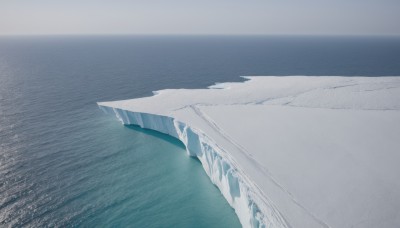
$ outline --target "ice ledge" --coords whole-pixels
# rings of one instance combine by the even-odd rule
[[[163,90],[155,92],[155,96],[129,100],[98,103],[101,109],[116,116],[123,124],[134,124],[170,135],[181,140],[185,144],[189,155],[198,157],[208,175],[234,209],[244,227],[374,227],[378,226],[395,227],[400,225],[400,183],[398,179],[400,156],[398,152],[400,145],[400,77],[314,77],[296,76],[292,77],[247,77],[248,81],[241,83],[223,83],[207,89],[187,90]]]
[[[255,191],[253,184],[239,172],[228,153],[227,153],[208,137],[204,133],[170,117],[166,116],[145,113],[133,112],[105,106],[99,104],[100,109],[109,114],[114,115],[125,125],[138,125],[143,128],[157,131],[169,135],[178,139],[185,145],[188,155],[196,157],[200,160],[205,171],[213,183],[218,187],[225,198],[234,209],[241,223],[245,227],[288,227],[283,218],[272,204],[272,203],[259,198],[260,193]]]

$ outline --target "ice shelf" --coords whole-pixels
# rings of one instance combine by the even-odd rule
[[[189,155],[198,157],[207,174],[233,208],[243,227],[400,227],[400,77],[328,77],[294,76],[280,77],[267,76],[263,77],[246,77],[247,81],[240,83],[221,83],[205,89],[169,89],[154,92],[154,96],[128,100],[97,103],[107,113],[115,115],[125,125],[133,124],[167,134],[179,139],[185,144]]]

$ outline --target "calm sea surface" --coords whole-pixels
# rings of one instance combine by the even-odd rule
[[[371,76],[400,75],[400,38],[346,37],[181,37],[113,36],[55,37],[0,37],[0,226],[31,226],[35,227],[52,226],[112,227],[236,227],[240,226],[234,212],[208,178],[197,160],[187,156],[182,144],[170,137],[135,127],[124,127],[113,118],[102,113],[95,102],[133,98],[151,95],[151,91],[166,88],[203,88],[216,82],[241,81],[239,75],[360,75]]]

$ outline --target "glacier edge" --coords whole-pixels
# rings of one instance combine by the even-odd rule
[[[233,208],[243,226],[248,227],[266,226],[279,227],[297,226],[304,227],[397,227],[400,223],[400,197],[400,183],[398,179],[400,155],[400,114],[400,77],[389,77],[291,76],[282,77],[270,76],[246,77],[246,81],[238,83],[228,83],[205,89],[173,89],[159,90],[153,96],[124,100],[100,102],[96,103],[106,112],[116,116],[123,124],[134,124],[170,135],[183,142],[189,155],[198,157],[207,174]]]
[[[197,157],[200,161],[204,170],[214,185],[216,185],[229,204],[235,211],[243,227],[291,227],[270,200],[265,197],[254,183],[243,172],[239,170],[234,159],[219,146],[209,137],[201,131],[190,126],[172,117],[147,113],[130,111],[98,104],[99,108],[107,114],[115,115],[120,122],[125,125],[137,125],[143,128],[157,131],[171,136],[178,139],[185,145],[188,156]]]

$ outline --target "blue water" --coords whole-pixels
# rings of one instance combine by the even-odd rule
[[[0,226],[21,226],[146,227],[236,227],[241,226],[233,211],[207,177],[198,161],[187,156],[181,143],[167,136],[135,127],[124,127],[112,118],[102,113],[96,105],[97,101],[119,100],[151,95],[151,91],[166,88],[201,88],[217,82],[240,81],[239,75],[363,75],[367,76],[400,75],[400,38],[354,37],[207,37],[86,36],[50,37],[0,37]]]

